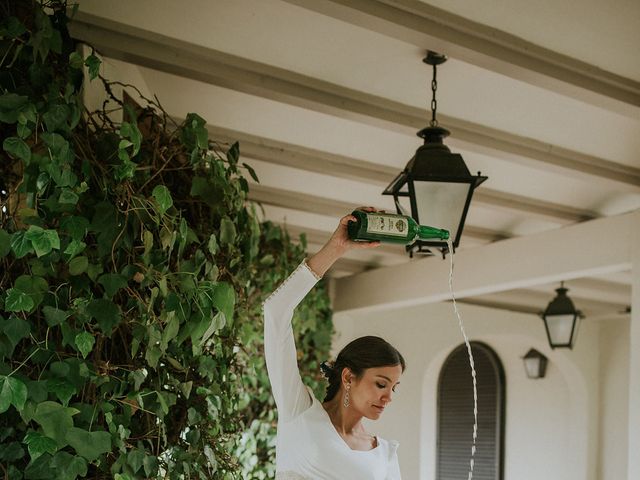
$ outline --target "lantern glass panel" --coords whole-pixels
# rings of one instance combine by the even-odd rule
[[[545,318],[551,341],[554,345],[570,345],[572,341],[571,335],[575,316],[574,314],[567,314],[563,315],[547,315]],[[577,331],[577,324],[576,329]]]
[[[540,374],[540,365],[541,359],[538,357],[534,357],[530,358],[525,358],[524,361],[527,377],[532,379],[539,378]]]
[[[414,187],[417,210],[420,224],[448,230],[450,232],[451,238],[455,241],[471,185],[467,183],[449,182],[428,182],[415,180]]]

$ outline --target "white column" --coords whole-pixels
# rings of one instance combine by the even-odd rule
[[[635,223],[632,233],[632,299],[631,303],[632,309],[630,323],[629,378],[628,433],[628,467],[627,480],[640,480],[640,350],[640,222]]]

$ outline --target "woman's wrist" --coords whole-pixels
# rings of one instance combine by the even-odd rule
[[[315,254],[307,260],[307,265],[318,277],[322,277],[326,272],[348,249],[347,247],[331,241],[329,241]]]

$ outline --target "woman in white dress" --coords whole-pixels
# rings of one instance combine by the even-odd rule
[[[272,389],[278,411],[278,427],[276,447],[276,480],[401,480],[397,452],[398,443],[369,434],[362,423],[363,417],[376,421],[391,402],[394,391],[405,368],[405,360],[395,348],[379,337],[361,337],[348,344],[339,354],[333,364],[324,363],[322,369],[329,382],[326,395],[322,403],[316,398],[311,390],[303,385],[298,369],[296,350],[291,324],[294,309],[334,262],[350,249],[375,247],[379,242],[365,243],[349,241],[346,224],[355,217],[348,215],[341,219],[338,228],[320,251],[299,266],[264,303],[265,356]]]

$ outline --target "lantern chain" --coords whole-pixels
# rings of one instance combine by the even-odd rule
[[[434,63],[433,68],[433,78],[431,84],[432,95],[431,106],[432,117],[430,123],[430,127],[436,127],[438,124],[436,117],[437,103],[436,96],[437,84],[437,80],[436,75],[437,67]]]

